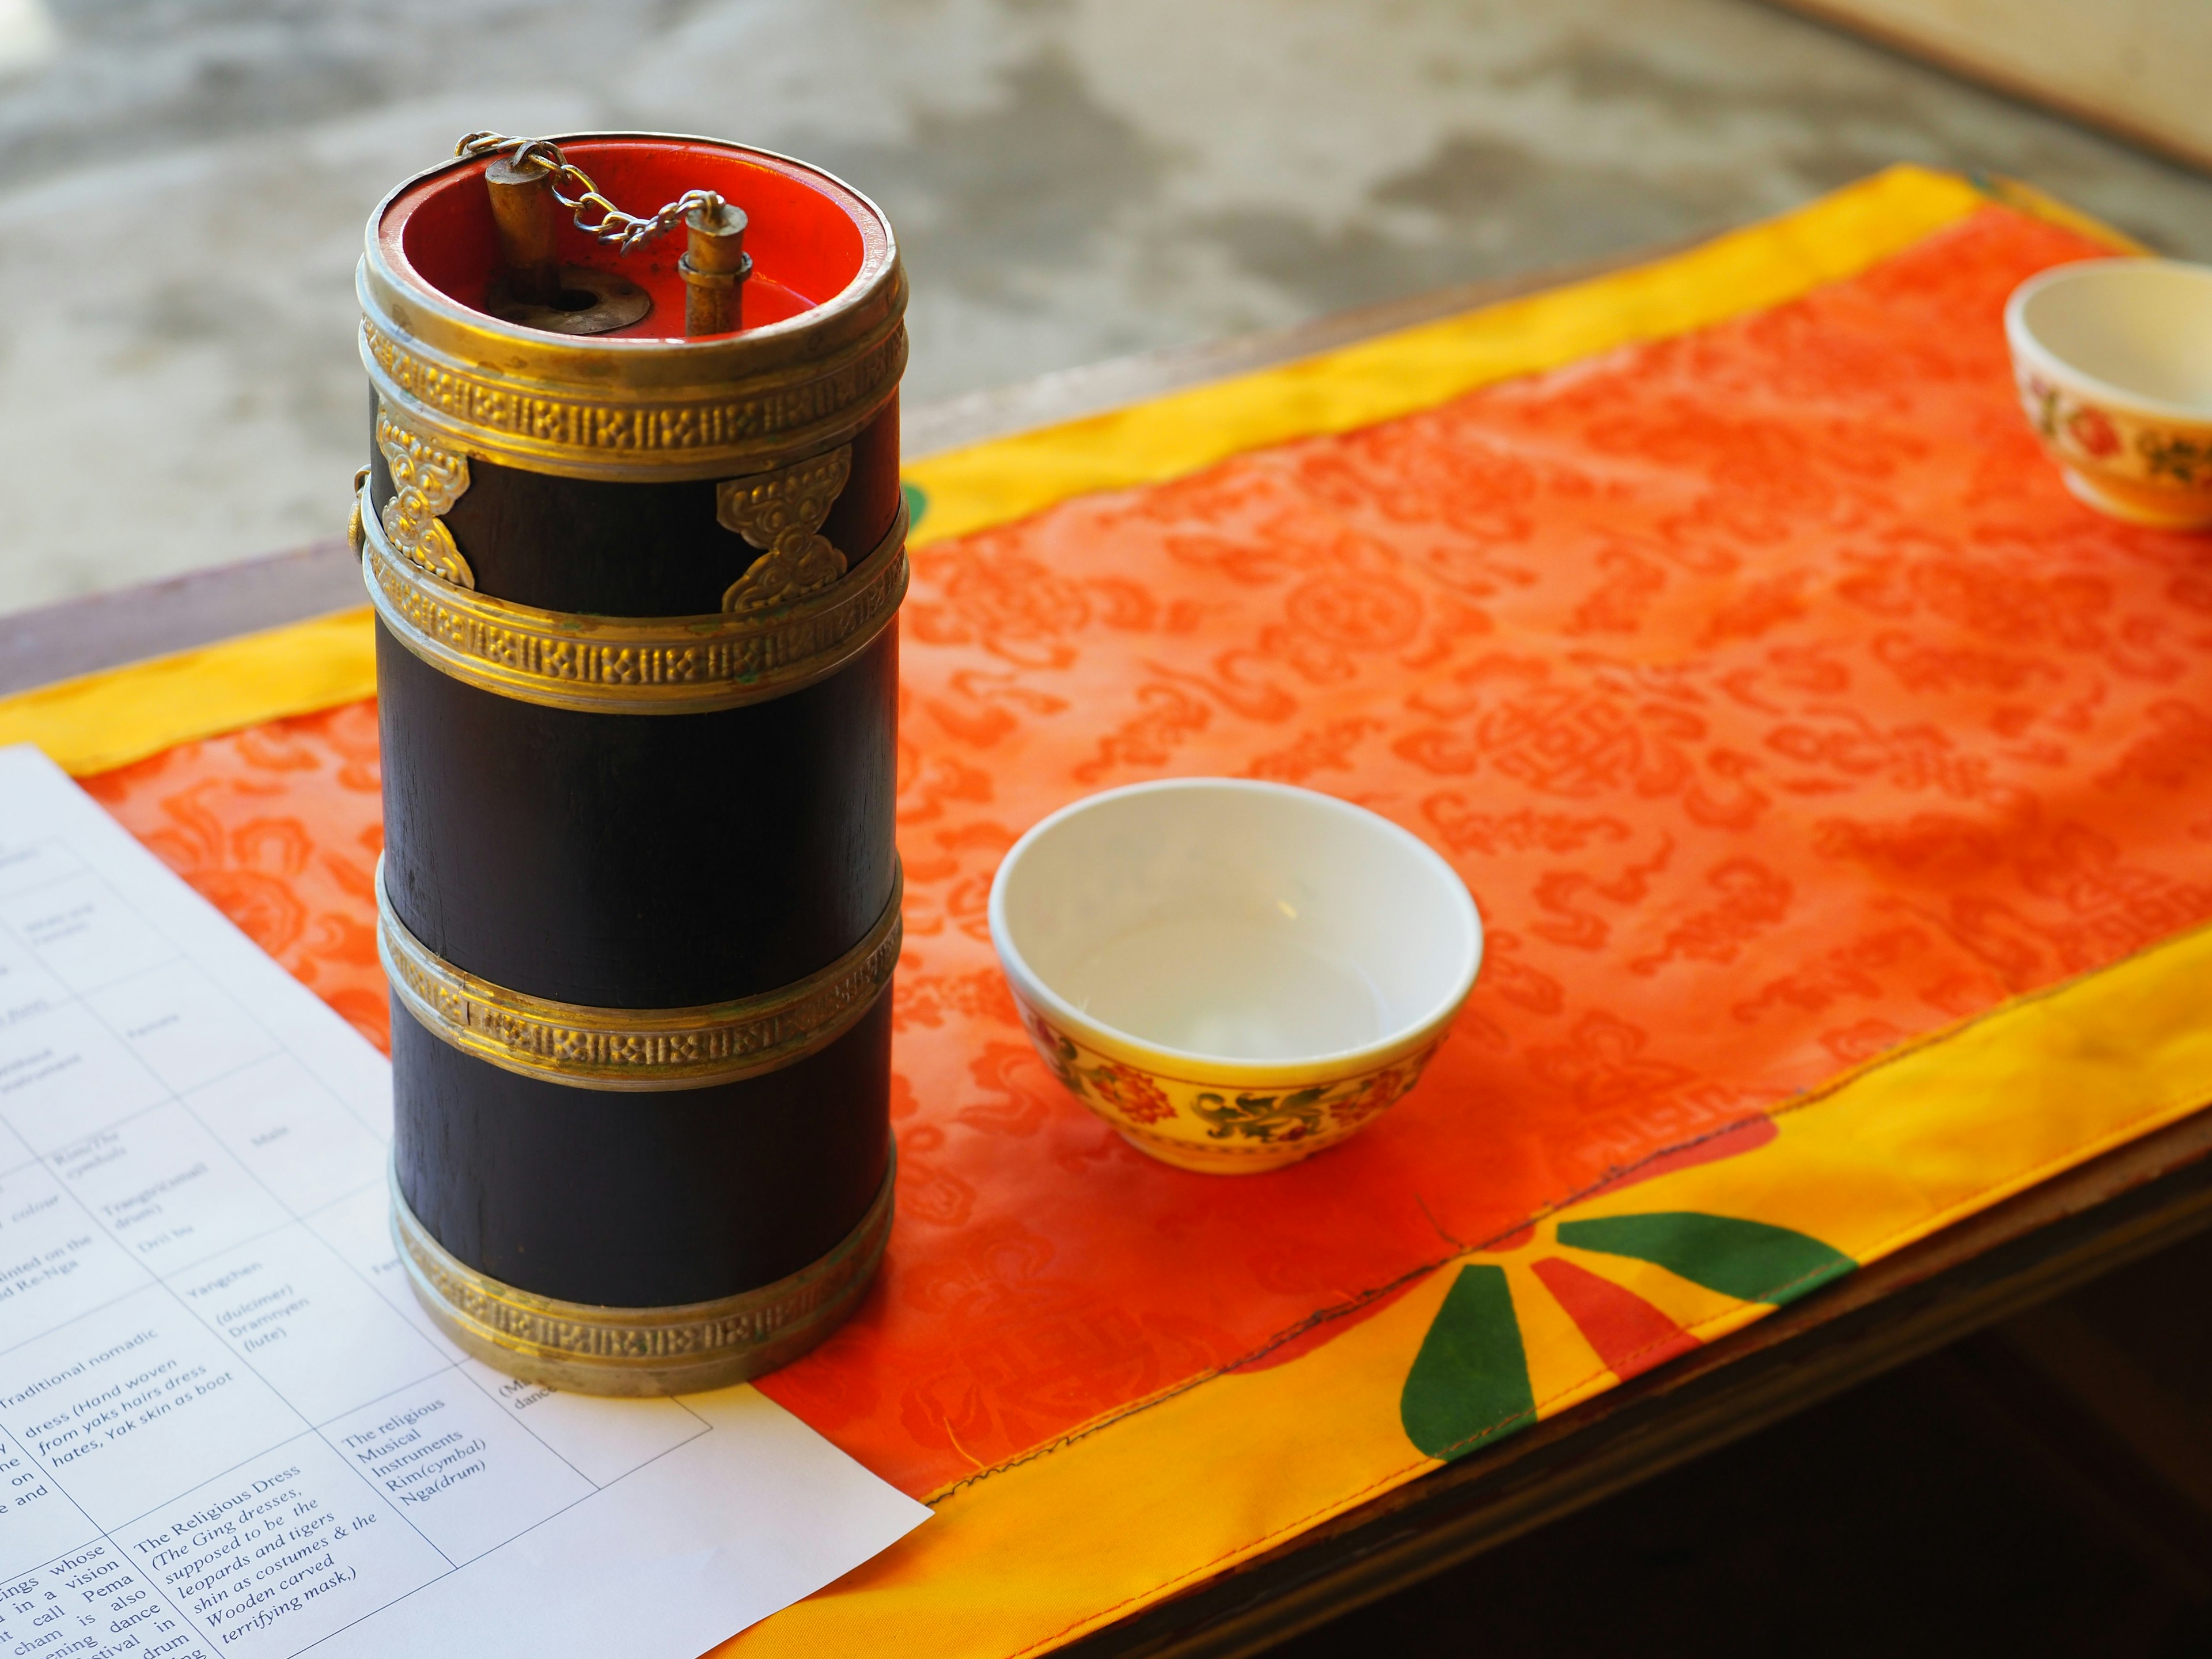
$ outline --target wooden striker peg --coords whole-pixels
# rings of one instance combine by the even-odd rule
[[[748,222],[746,215],[733,204],[725,204],[696,207],[685,216],[689,246],[678,268],[686,284],[685,335],[693,337],[732,332],[741,327],[741,287],[752,265],[743,247]]]
[[[535,164],[518,169],[512,156],[501,155],[487,167],[484,176],[501,248],[511,300],[548,308],[558,304],[562,286],[555,240],[561,210],[553,192],[552,170]]]

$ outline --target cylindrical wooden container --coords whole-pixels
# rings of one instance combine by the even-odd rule
[[[688,340],[682,228],[621,256],[561,221],[556,253],[578,306],[628,278],[652,301],[641,320],[590,336],[549,332],[495,317],[503,267],[481,158],[452,161],[401,185],[371,216],[359,282],[374,438],[356,532],[377,620],[386,842],[379,879],[380,941],[393,997],[393,1230],[417,1295],[461,1346],[514,1374],[599,1393],[679,1392],[756,1376],[821,1340],[864,1294],[890,1227],[888,986],[899,949],[900,873],[893,839],[897,608],[908,580],[896,426],[905,287],[890,227],[866,198],[811,167],[738,146],[641,134],[558,140],[609,199],[638,212],[705,188],[748,215],[742,331]]]

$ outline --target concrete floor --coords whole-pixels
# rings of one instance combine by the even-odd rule
[[[914,281],[909,398],[929,398],[1119,355],[1289,322],[1340,307],[1681,237],[1775,211],[1899,158],[2026,177],[2174,252],[2212,260],[2212,182],[1749,0],[0,0],[0,611],[289,546],[334,532],[363,442],[350,276],[365,212],[392,182],[445,154],[463,131],[657,127],[736,137],[820,161],[876,197],[900,229]]]

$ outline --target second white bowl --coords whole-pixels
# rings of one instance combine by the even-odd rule
[[[2212,268],[2151,258],[2112,258],[2064,264],[2023,282],[2008,301],[2004,320],[2023,408],[2074,495],[2115,518],[2159,527],[2185,528],[2212,525]]]

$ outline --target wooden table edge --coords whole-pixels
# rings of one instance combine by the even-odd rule
[[[0,696],[368,604],[360,566],[340,538],[291,551],[234,562],[0,617]]]

